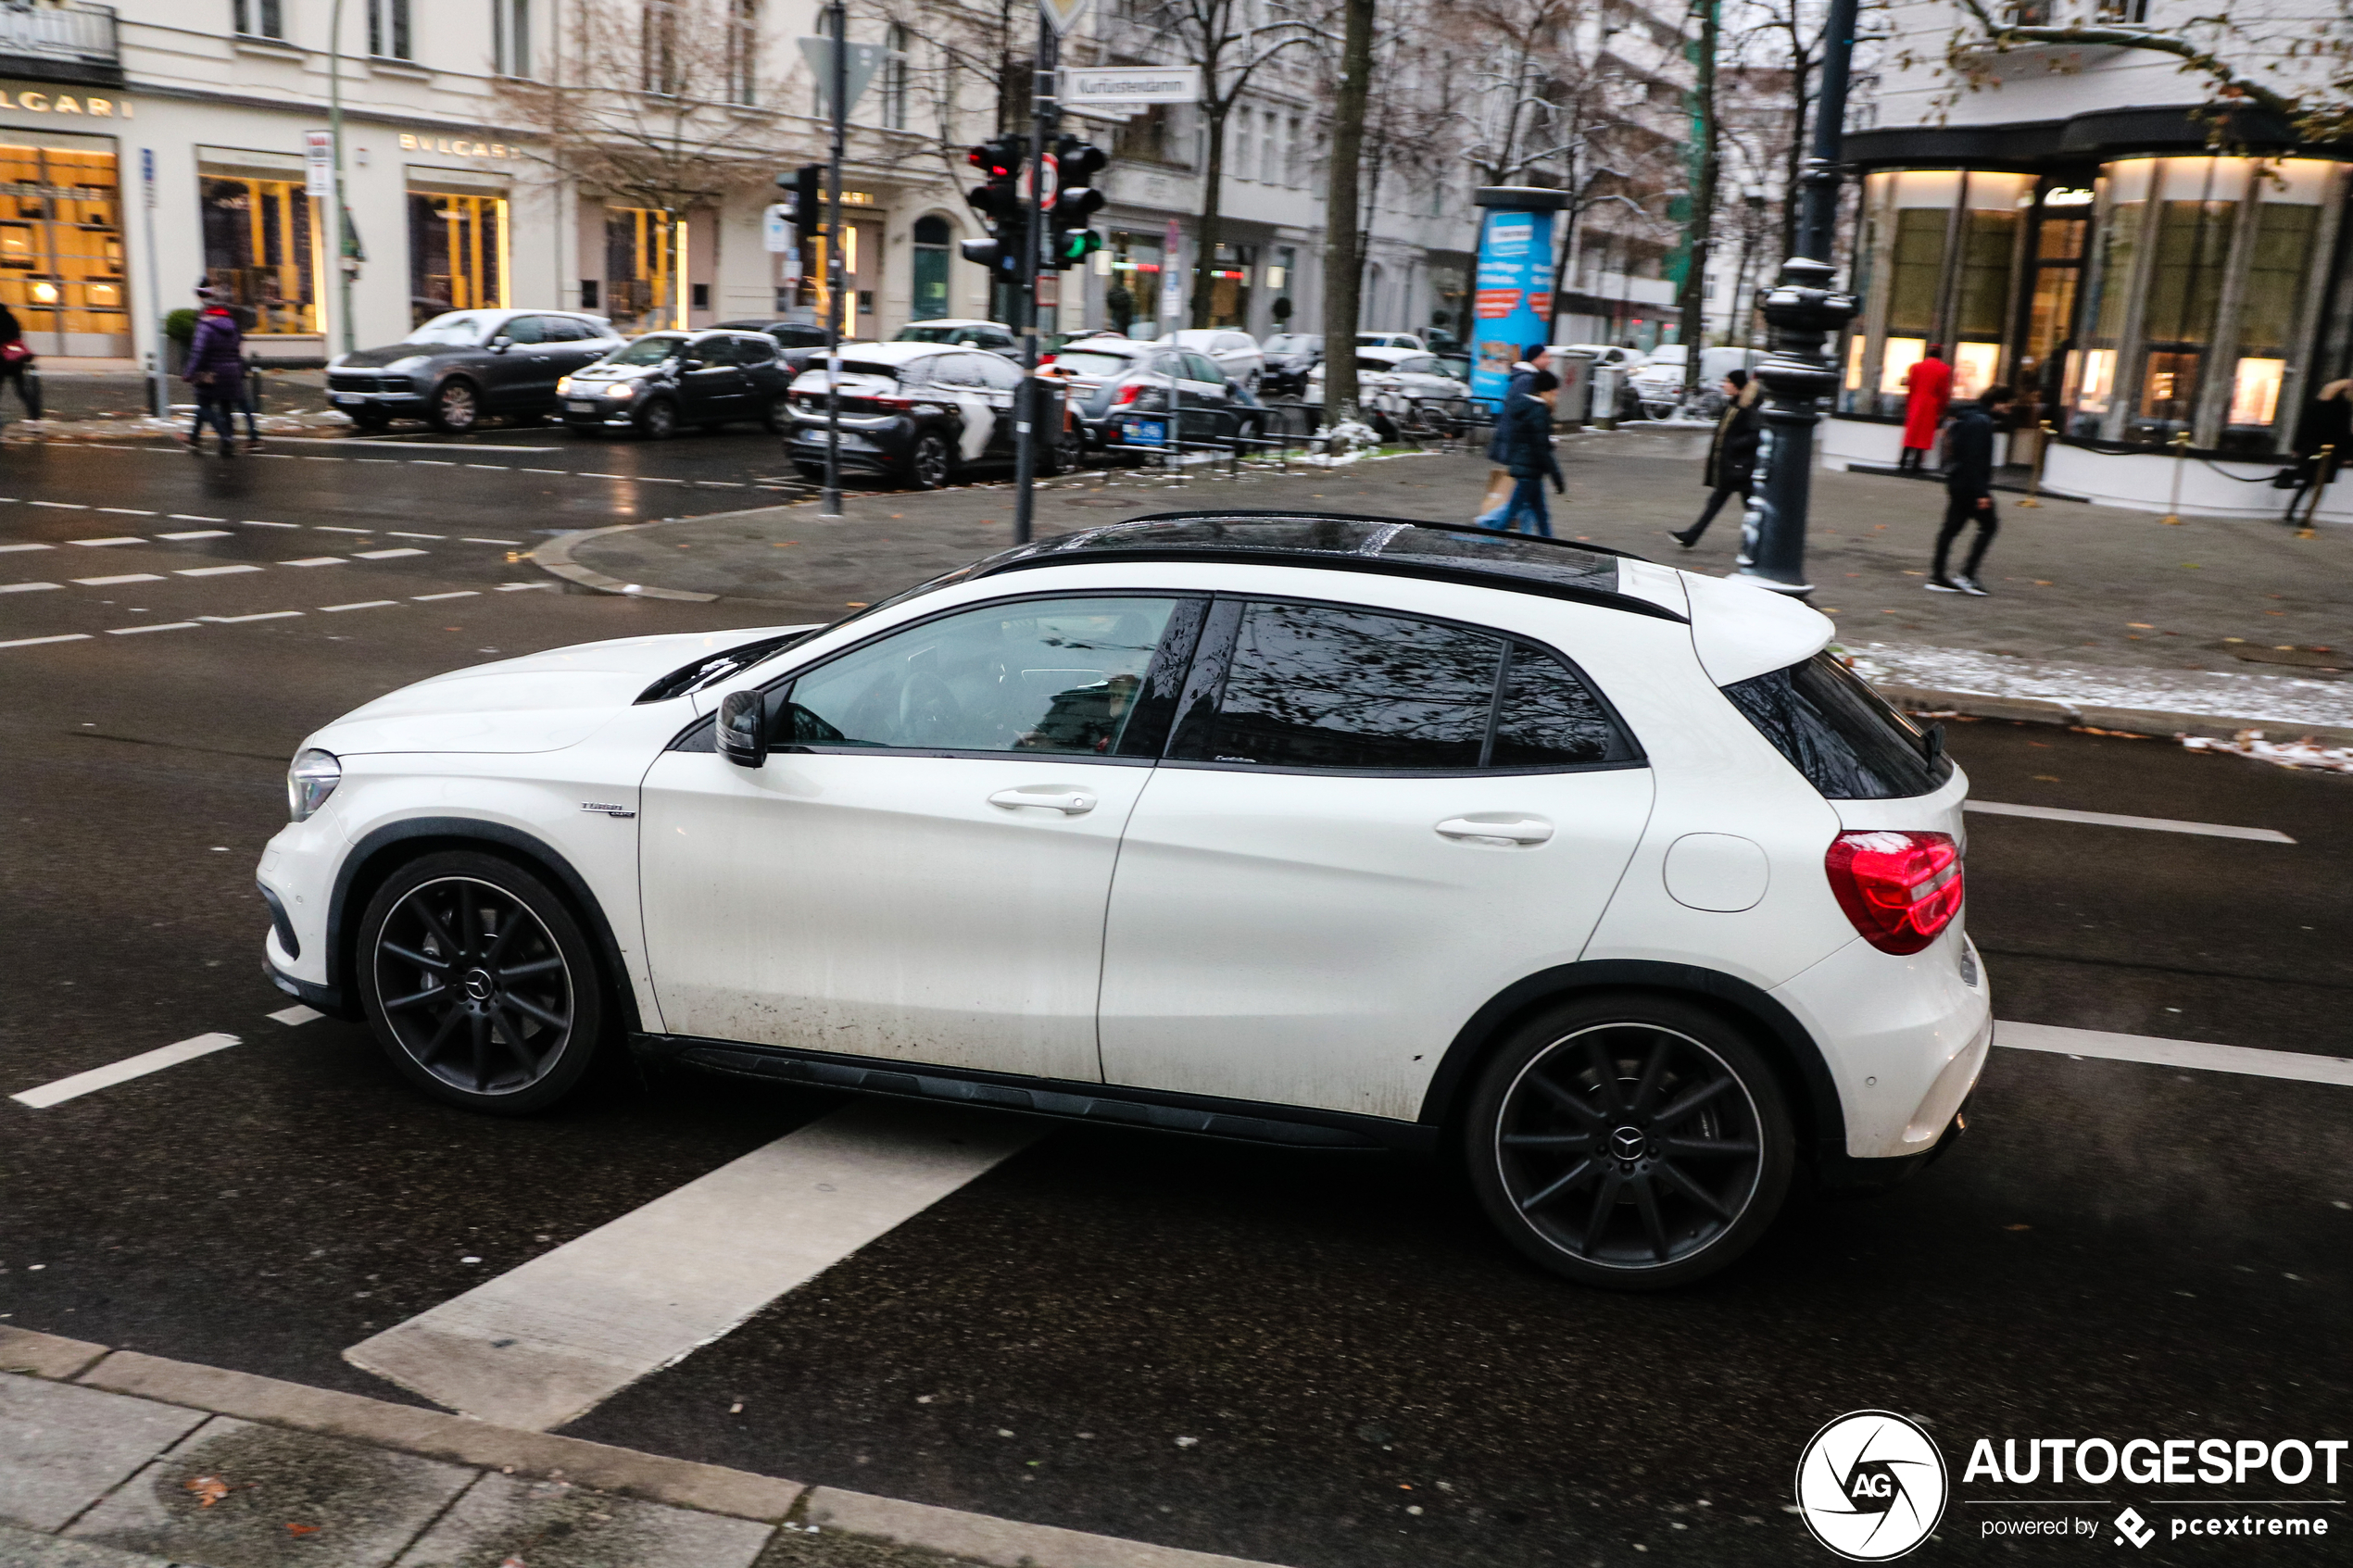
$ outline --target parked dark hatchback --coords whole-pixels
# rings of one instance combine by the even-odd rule
[[[605,318],[578,312],[478,309],[443,313],[421,324],[402,343],[338,356],[328,366],[328,399],[364,430],[381,430],[396,418],[422,418],[438,430],[470,431],[489,414],[533,420],[557,411],[559,380],[610,353],[623,340]]]
[[[688,423],[711,430],[735,420],[757,420],[772,431],[783,430],[788,413],[785,395],[793,377],[771,336],[756,332],[708,331],[691,333],[666,332],[645,334],[560,383],[564,423],[575,432],[630,431],[651,439],[665,439]]]
[[[1013,401],[1024,376],[1019,367],[987,350],[917,342],[855,343],[843,345],[839,399],[841,463],[845,471],[885,474],[911,487],[931,489],[950,483],[966,468],[1013,462],[1015,457]],[[803,478],[823,478],[827,447],[825,372],[822,363],[794,382],[788,453]],[[1042,469],[1051,474],[1077,466],[1084,441],[1065,419],[1059,388],[1049,383],[1042,427],[1061,433],[1044,448]]]
[[[827,333],[824,325],[785,320],[747,319],[716,323],[719,329],[764,332],[778,344],[780,359],[794,374],[823,360]]]

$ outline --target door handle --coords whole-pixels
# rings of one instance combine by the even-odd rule
[[[1554,835],[1554,826],[1543,819],[1512,814],[1493,813],[1447,819],[1435,825],[1436,833],[1455,840],[1535,845],[1544,843]]]
[[[1027,808],[1055,809],[1068,816],[1079,815],[1093,810],[1098,798],[1088,792],[1065,786],[1046,785],[1015,787],[998,791],[988,797],[988,803],[1008,809]]]

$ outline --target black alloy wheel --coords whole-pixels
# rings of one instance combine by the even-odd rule
[[[603,985],[593,951],[569,910],[537,878],[510,862],[486,854],[455,851],[426,856],[397,872],[372,898],[362,925],[359,960],[365,1010],[374,1033],[401,1073],[439,1098],[474,1110],[522,1115],[550,1104],[575,1085],[596,1050],[604,1014]]]
[[[768,401],[762,420],[765,429],[772,433],[781,433],[789,428],[791,423],[791,408],[789,396],[779,393]]]
[[[447,433],[462,433],[472,430],[482,420],[480,395],[473,383],[460,377],[454,377],[443,383],[434,392],[428,407],[427,420],[435,429]]]
[[[907,465],[907,476],[917,489],[933,490],[944,487],[950,482],[951,459],[946,442],[937,433],[925,433],[918,437]]]
[[[1629,995],[1580,998],[1530,1021],[1488,1065],[1473,1101],[1466,1136],[1471,1177],[1491,1217],[1520,1250],[1551,1270],[1585,1284],[1641,1291],[1682,1286],[1729,1266],[1757,1241],[1782,1204],[1793,1164],[1795,1134],[1779,1083],[1754,1046],[1713,1013],[1674,997]]]
[[[680,421],[679,412],[675,402],[667,397],[657,397],[648,401],[638,413],[636,422],[640,434],[649,440],[667,440],[675,434]]]

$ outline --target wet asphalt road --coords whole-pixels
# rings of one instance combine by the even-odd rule
[[[1088,1129],[1063,1130],[568,1430],[583,1436],[897,1496],[1301,1565],[1829,1562],[1783,1509],[1800,1446],[1829,1417],[1867,1406],[1922,1416],[1957,1466],[1975,1436],[2347,1436],[2353,1202],[2347,1089],[1997,1050],[1967,1138],[1937,1169],[1883,1198],[1799,1205],[1749,1265],[1680,1296],[1628,1298],[1574,1290],[1519,1263],[1443,1173],[1390,1156],[1301,1154]],[[10,445],[0,471],[0,581],[65,584],[0,596],[0,638],[88,635],[0,652],[2,1094],[213,1029],[244,1045],[39,1113],[0,1103],[0,1314],[14,1324],[396,1399],[407,1397],[341,1361],[341,1349],[760,1145],[837,1103],[805,1091],[687,1079],[649,1093],[618,1068],[555,1114],[522,1122],[472,1119],[405,1090],[357,1026],[272,1024],[251,867],[282,818],[283,760],[308,730],[376,693],[458,664],[590,638],[759,622],[758,611],[561,594],[513,554],[543,530],[770,502],[774,495],[648,478],[749,482],[774,445],[749,433],[629,447],[526,431],[488,433],[447,470],[381,449],[317,448],[336,464]],[[1973,817],[1970,920],[2006,1019],[2353,1056],[2353,782],[2195,756],[2169,744],[1979,722],[1951,728],[1981,798],[2278,828],[2289,846]],[[1921,1561],[2057,1561],[2109,1543],[1980,1542],[1984,1510],[1957,1499]],[[2335,1538],[2242,1550],[2158,1542],[2135,1561],[2345,1562],[2349,1509]]]

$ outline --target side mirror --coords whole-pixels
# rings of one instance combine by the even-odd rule
[[[512,339],[505,334],[499,334],[493,338],[488,346],[492,352],[503,354],[512,345]]]
[[[756,690],[727,693],[722,699],[715,733],[718,750],[732,763],[750,770],[762,767],[769,750],[763,696]]]

